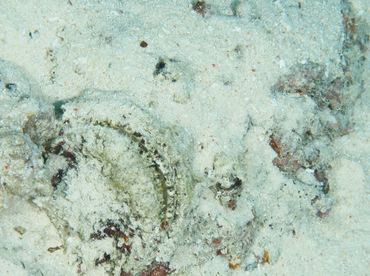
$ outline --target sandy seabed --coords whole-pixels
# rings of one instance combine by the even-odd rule
[[[350,275],[368,275],[370,270],[370,199],[369,195],[370,151],[370,90],[369,37],[370,6],[366,0],[290,1],[230,1],[118,1],[33,0],[29,1],[1,1],[0,9],[0,275]]]

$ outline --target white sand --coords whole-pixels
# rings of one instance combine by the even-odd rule
[[[346,115],[355,124],[353,130],[331,136],[319,126],[312,145],[320,149],[321,155],[317,165],[326,164],[325,172],[331,191],[323,193],[313,169],[301,169],[291,175],[282,172],[272,163],[277,154],[270,145],[270,135],[279,135],[292,146],[304,146],[294,139],[304,136],[308,125],[312,132],[314,121],[325,126],[340,124],[339,130],[346,128],[330,108],[320,109],[311,97],[297,93],[287,95],[273,90],[280,78],[308,64],[319,64],[324,70],[321,80],[344,79],[343,45],[345,38],[340,1],[228,1],[208,0],[205,14],[194,12],[192,1],[48,1],[44,0],[10,1],[0,3],[0,59],[11,62],[14,66],[1,65],[2,86],[6,79],[32,83],[30,92],[26,84],[17,90],[31,96],[21,104],[18,96],[1,87],[0,136],[1,140],[0,275],[109,275],[108,270],[119,276],[125,257],[133,273],[138,273],[155,258],[157,262],[168,262],[175,275],[367,275],[370,270],[370,223],[369,219],[370,129],[370,52],[351,48],[349,56],[355,61],[361,56],[368,58],[357,69],[353,61],[348,72],[354,83],[342,90],[341,104],[349,106]],[[117,195],[105,186],[96,186],[95,178],[106,185],[104,166],[93,158],[80,163],[74,175],[72,168],[63,181],[68,188],[56,192],[49,182],[58,169],[68,167],[66,159],[56,156],[46,165],[42,164],[41,152],[45,145],[36,146],[29,138],[30,132],[22,133],[27,120],[35,114],[52,114],[50,103],[86,95],[68,106],[63,118],[71,121],[68,135],[91,133],[91,145],[85,149],[103,155],[89,121],[111,121],[118,124],[123,121],[121,108],[127,100],[145,111],[126,119],[133,129],[154,137],[156,146],[162,138],[169,144],[168,158],[194,177],[177,185],[182,189],[190,189],[190,198],[178,196],[182,207],[167,237],[151,219],[136,227],[147,228],[142,240],[136,235],[130,238],[133,246],[148,242],[147,249],[132,248],[132,254],[143,254],[136,271],[130,257],[120,256],[109,238],[93,241],[88,238],[101,218],[119,219],[127,210],[117,211],[125,195]],[[370,7],[366,0],[356,0],[351,3],[352,14],[356,16],[356,36],[369,35]],[[244,182],[237,195],[235,211],[227,206],[229,195],[225,196],[216,188],[219,181],[225,189],[233,185],[229,180],[237,176]],[[172,129],[181,128],[179,139],[160,134],[161,127]],[[115,261],[95,265],[95,261],[102,258],[104,252],[108,252]],[[122,143],[115,150],[118,157],[111,157],[113,165],[126,151]],[[70,137],[65,139],[70,148],[79,142]],[[47,125],[38,127],[47,129],[57,123],[39,119]],[[148,241],[153,236],[162,238],[160,245]],[[161,60],[167,65],[161,70],[155,71]],[[26,76],[14,74],[19,66]],[[221,243],[217,246],[211,242],[220,237]],[[59,250],[50,253],[47,249],[59,246]],[[263,260],[264,252],[269,252],[269,260]],[[102,91],[92,95],[86,89]],[[52,134],[45,132],[38,142]],[[65,221],[74,230],[66,231]],[[149,45],[144,48],[139,45],[143,40]],[[138,209],[143,204],[138,195]],[[113,132],[112,139],[119,139]],[[339,103],[334,99],[331,106]]]

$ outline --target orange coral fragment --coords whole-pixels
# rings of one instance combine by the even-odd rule
[[[230,263],[229,262],[229,267],[230,269],[234,269],[238,268],[240,264],[238,264],[238,263],[234,265]]]
[[[269,252],[266,250],[264,250],[264,254],[262,258],[262,264],[269,263]]]

